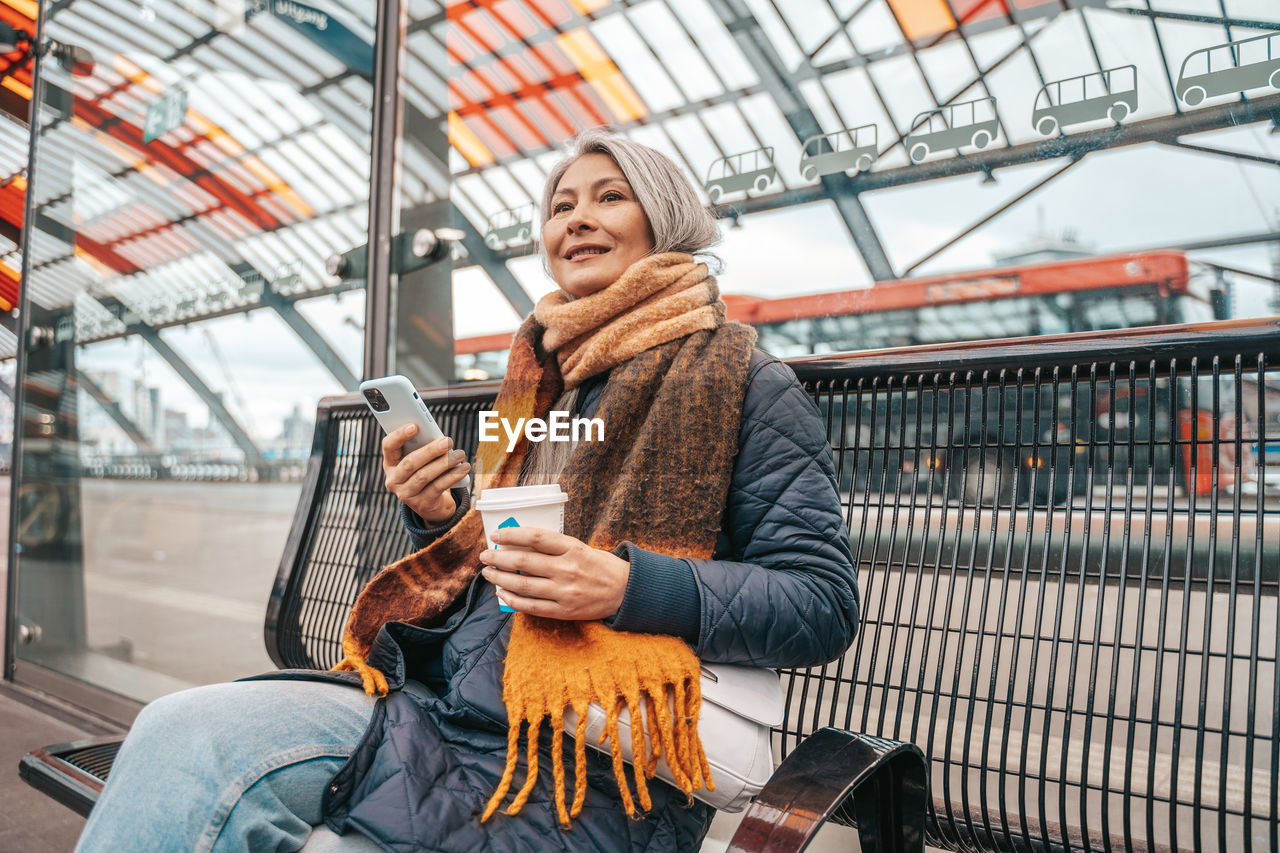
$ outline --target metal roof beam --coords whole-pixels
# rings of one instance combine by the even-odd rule
[[[903,273],[904,277],[909,276],[920,267],[963,240],[979,229],[1024,200],[1064,173],[1079,162],[1079,158],[1071,158],[1066,163],[1025,190],[963,229],[953,237],[940,244],[906,268]]]
[[[206,404],[214,416],[228,433],[245,455],[247,464],[259,468],[263,462],[261,453],[253,441],[218,397],[184,360],[160,336],[158,330],[139,319],[126,325],[125,334],[137,334],[152,346]],[[129,308],[114,297],[99,297],[98,301],[109,311],[117,316],[128,316],[134,314]]]
[[[1174,140],[1163,142],[1166,146],[1220,156],[1234,159],[1260,163],[1272,166],[1280,166],[1280,158],[1268,157],[1239,152],[1207,146],[1197,145]]]
[[[264,302],[278,313],[290,328],[317,357],[323,365],[346,391],[356,391],[359,381],[326,338],[299,312],[293,300],[285,299],[272,292],[270,299],[264,290]]]
[[[1184,113],[1017,146],[940,159],[884,171],[865,172],[849,179],[859,192],[967,174],[977,174],[1000,168],[1062,157],[1082,156],[1094,151],[1153,142],[1191,148],[1189,144],[1170,141],[1170,137],[1198,133],[1269,119],[1280,120],[1280,95],[1270,95],[1243,102],[1234,102]],[[474,262],[483,267],[520,316],[526,316],[534,306],[531,298],[506,267],[505,261],[519,254],[491,250],[468,220],[459,213],[457,219],[466,233],[463,243]],[[281,305],[360,288],[363,282],[353,278],[325,288],[293,295],[268,294],[269,286],[265,282],[262,302],[154,324],[150,328],[159,329],[250,311],[277,298]],[[733,206],[735,213],[744,215],[830,199],[826,186],[811,186],[743,200]],[[85,343],[120,338],[127,331],[79,341]],[[1219,152],[1250,159],[1249,155]],[[326,357],[313,347],[324,363]]]
[[[1062,137],[934,160],[887,170],[862,173],[851,179],[859,192],[913,184],[923,181],[989,172],[996,169],[1064,157],[1078,158],[1097,151],[1150,143],[1166,143],[1179,137],[1267,120],[1280,121],[1280,93],[1243,101],[1239,101]],[[822,200],[827,196],[820,187],[809,187],[747,199],[735,205],[739,213],[748,214]]]
[[[710,4],[722,21],[772,97],[801,144],[811,136],[821,134],[821,128],[812,112],[802,101],[793,86],[793,79],[752,13],[741,0],[711,0]],[[860,187],[847,174],[839,173],[821,178],[822,189],[835,203],[871,275],[877,280],[888,280],[896,276],[872,223],[858,197]]]
[[[266,277],[247,261],[239,261],[231,265],[231,269],[245,281],[255,277],[263,282],[263,288],[259,303],[275,310],[290,328],[317,357],[346,391],[355,391],[359,383],[335,349],[311,323],[299,312],[294,304],[297,300],[288,298],[275,291]]]
[[[1272,30],[1280,30],[1280,21],[1269,21],[1232,17],[1224,15],[1193,14],[1168,11],[1149,8],[1113,8],[1112,11],[1140,17],[1199,23],[1220,24],[1229,27],[1238,27],[1251,29]]]
[[[267,295],[270,285],[264,281],[263,294],[259,302],[232,306],[228,308],[208,311],[197,315],[186,316],[147,324],[152,328],[158,330],[242,314],[264,307],[271,307]],[[364,288],[363,279],[350,279],[333,286],[292,295],[274,294],[283,303],[291,303],[319,297],[335,295]],[[118,339],[133,332],[130,328],[126,330],[77,339],[77,344],[86,344]],[[114,299],[103,299],[104,304],[121,304],[121,311],[133,311],[127,305]],[[0,314],[0,320],[5,315]]]
[[[1167,250],[1192,251],[1266,243],[1275,243],[1280,244],[1280,230],[1249,235],[1216,238],[1200,241],[1194,241],[1122,250],[1114,254]]]

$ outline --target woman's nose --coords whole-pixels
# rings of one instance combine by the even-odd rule
[[[567,223],[569,233],[573,233],[590,230],[595,227],[593,220],[581,207],[577,207],[570,216]]]

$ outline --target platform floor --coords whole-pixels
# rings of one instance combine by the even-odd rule
[[[18,765],[22,756],[34,747],[73,740],[89,736],[88,732],[55,718],[0,691],[0,804],[0,853],[71,853],[84,823],[84,818],[22,782],[18,774]]]

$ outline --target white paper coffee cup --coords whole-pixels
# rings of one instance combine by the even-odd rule
[[[480,511],[488,546],[497,549],[491,535],[497,530],[512,527],[538,527],[563,532],[564,506],[569,497],[558,484],[485,489],[476,504],[476,509]],[[516,612],[502,601],[499,589],[499,609],[505,612]],[[514,550],[533,550],[516,546],[505,546]]]

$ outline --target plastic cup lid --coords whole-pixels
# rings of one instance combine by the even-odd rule
[[[568,497],[558,484],[485,489],[476,504],[476,508],[482,511],[510,509],[567,502]]]

